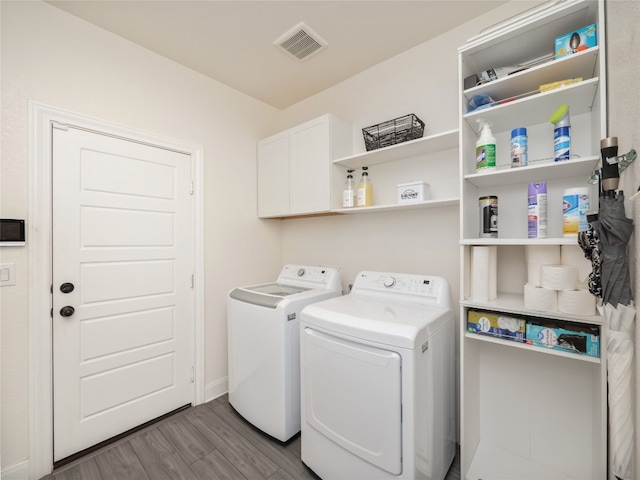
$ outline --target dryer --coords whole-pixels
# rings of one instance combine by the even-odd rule
[[[305,306],[301,314],[302,461],[324,480],[383,479],[410,479],[443,480],[455,456],[455,394],[454,313],[451,307],[450,287],[442,277],[365,271],[358,274],[350,294]]]
[[[238,413],[255,426],[272,437],[284,442],[300,431],[299,315],[302,308],[308,304],[341,295],[342,291],[339,271],[334,268],[315,266],[285,265],[275,282],[236,288],[230,291],[228,298],[228,366],[229,402]]]

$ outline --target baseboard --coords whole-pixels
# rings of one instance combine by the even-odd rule
[[[0,472],[0,477],[3,480],[26,480],[30,478],[29,466],[29,462],[28,460],[14,466]]]
[[[225,378],[220,379],[213,383],[209,384],[205,387],[205,402],[208,402],[228,392],[228,377],[223,377]]]

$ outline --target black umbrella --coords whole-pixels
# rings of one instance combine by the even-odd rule
[[[599,247],[600,266],[601,270],[602,298],[603,303],[609,303],[615,307],[619,304],[629,305],[633,299],[633,294],[631,289],[628,257],[626,248],[634,229],[633,221],[625,216],[624,194],[621,192],[614,197],[605,196],[600,199],[600,208],[597,221],[590,223],[596,233]]]

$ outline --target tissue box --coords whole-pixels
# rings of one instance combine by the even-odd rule
[[[397,203],[400,204],[413,203],[428,200],[430,199],[429,190],[429,185],[422,181],[418,182],[414,182],[416,181],[397,185]]]
[[[594,357],[600,357],[600,331],[598,326],[561,321],[562,320],[534,319],[528,318],[526,326],[526,343],[532,345]]]
[[[480,311],[469,310],[467,314],[467,332],[474,333],[523,343],[525,342],[526,324],[525,319],[521,318]]]
[[[597,45],[597,35],[596,24],[592,24],[575,31],[559,36],[555,38],[555,59],[565,56],[580,52],[589,48]]]

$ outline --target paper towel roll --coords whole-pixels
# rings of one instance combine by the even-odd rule
[[[527,266],[527,276],[528,278],[527,283],[533,286],[537,287],[541,286],[541,265],[528,263]]]
[[[524,304],[526,308],[541,311],[557,311],[558,302],[557,301],[557,291],[525,284],[524,289]]]
[[[487,302],[497,297],[497,247],[493,246],[474,246],[471,251],[471,300],[481,302]]]
[[[574,315],[581,315],[586,316],[591,315],[595,315],[595,296],[585,289],[580,289],[576,290],[562,290],[558,291],[558,310],[561,312]]]
[[[569,265],[541,265],[541,285],[543,288],[555,290],[575,290],[577,285],[577,268]]]
[[[540,265],[549,264],[561,264],[560,245],[527,245],[525,251],[527,263]]]
[[[592,270],[592,264],[585,256],[581,247],[577,245],[561,245],[561,259],[560,263],[564,265],[570,265],[577,268],[578,287],[582,289],[587,287],[588,277]]]

